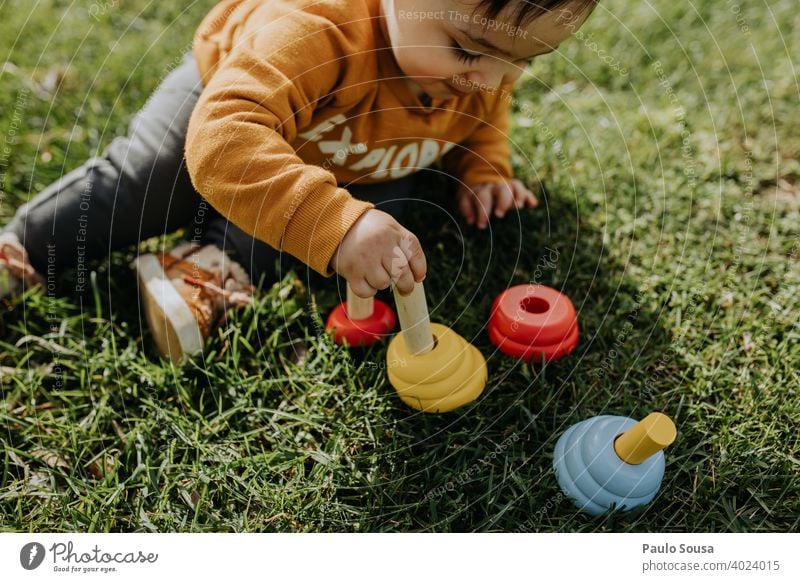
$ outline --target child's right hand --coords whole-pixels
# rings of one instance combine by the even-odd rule
[[[420,282],[425,278],[427,267],[424,253],[416,236],[397,222],[391,215],[376,209],[369,209],[350,228],[334,254],[331,263],[332,269],[345,279],[358,297],[366,298],[374,296],[378,290],[388,288],[393,282],[402,295],[407,295],[413,291],[416,282]]]

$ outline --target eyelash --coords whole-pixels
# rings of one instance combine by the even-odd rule
[[[451,47],[455,52],[458,59],[468,64],[470,64],[480,59],[484,55],[476,55],[469,53],[454,41]],[[534,59],[524,60],[526,59],[521,59],[515,62],[523,63],[527,66]]]
[[[468,64],[470,64],[480,59],[482,55],[476,55],[469,53],[454,41],[452,42],[451,47],[455,52],[458,59]]]

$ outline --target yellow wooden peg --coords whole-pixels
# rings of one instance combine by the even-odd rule
[[[677,432],[673,421],[667,416],[658,412],[653,412],[617,438],[614,443],[614,448],[619,458],[630,464],[637,465],[666,447],[675,440]]]

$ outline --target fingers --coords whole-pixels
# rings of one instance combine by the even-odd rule
[[[386,289],[393,283],[393,278],[387,270],[382,266],[361,277],[352,279],[347,281],[355,294],[362,298],[374,297],[378,290]],[[407,276],[411,281],[410,288],[413,291],[414,279]],[[408,288],[408,282],[404,281],[404,288]],[[410,272],[407,266],[406,271]],[[411,293],[409,291],[403,294]]]
[[[517,208],[529,207],[534,208],[538,207],[538,198],[518,180],[514,180],[511,185],[513,191],[515,204]]]
[[[503,218],[510,207],[511,208],[515,203],[515,198],[514,191],[511,184],[504,183],[493,184],[495,206],[494,213],[496,217]]]
[[[475,220],[474,204],[472,198],[472,194],[468,191],[465,190],[458,198],[458,204],[460,213],[464,216],[466,223],[470,226],[474,224]]]
[[[391,278],[395,288],[404,296],[408,295],[412,292],[415,285],[414,278],[407,260],[405,257],[401,258],[394,257],[391,261]]]
[[[426,260],[418,239],[408,231],[402,238],[400,243],[394,250],[392,257],[388,259],[390,264],[384,263],[384,266],[391,276],[391,280],[400,293],[405,296],[412,292],[416,283],[424,279],[427,271]]]
[[[476,198],[475,207],[477,214],[476,224],[479,229],[485,229],[489,221],[489,216],[492,210],[493,201],[492,188],[487,186],[482,188],[477,189],[475,197]]]
[[[388,288],[391,284],[392,280],[388,272],[381,266],[366,275],[365,279],[368,285],[375,291]]]
[[[348,283],[355,295],[364,299],[372,297],[377,293],[377,289],[370,285],[365,278],[361,277],[359,278],[354,278],[348,281]]]
[[[495,217],[502,218],[506,215],[509,209],[534,208],[538,207],[538,198],[520,181],[515,179],[510,182],[481,184],[472,188],[463,187],[459,190],[458,199],[458,206],[468,225],[475,225],[480,229],[485,229],[488,224],[492,210]]]
[[[421,245],[417,237],[408,231],[405,238],[406,244],[402,245],[402,248],[408,261],[413,280],[420,283],[425,278],[427,271],[427,263],[425,255]]]

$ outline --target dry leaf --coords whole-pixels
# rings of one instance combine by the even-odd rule
[[[114,470],[116,466],[116,459],[113,455],[105,454],[90,463],[87,468],[89,472],[94,478],[99,480],[103,479],[106,475],[110,475]]]
[[[69,470],[70,466],[67,460],[62,456],[57,453],[43,449],[36,449],[31,452],[31,456],[40,460],[52,468],[60,467]]]
[[[54,342],[50,341],[38,336],[26,335],[18,340],[15,344],[15,347],[19,347],[30,342],[36,343],[45,348],[49,349],[50,351],[72,356],[77,357],[81,356],[78,352],[62,346]]]
[[[742,337],[743,341],[743,347],[745,352],[749,352],[756,346],[752,341],[752,336],[750,332],[745,332]]]
[[[25,374],[25,370],[13,367],[4,366],[0,366],[0,380],[4,377],[17,376]]]
[[[48,485],[50,481],[50,476],[46,473],[37,471],[33,471],[30,475],[29,479],[27,480],[27,484],[37,487],[39,486]]]

